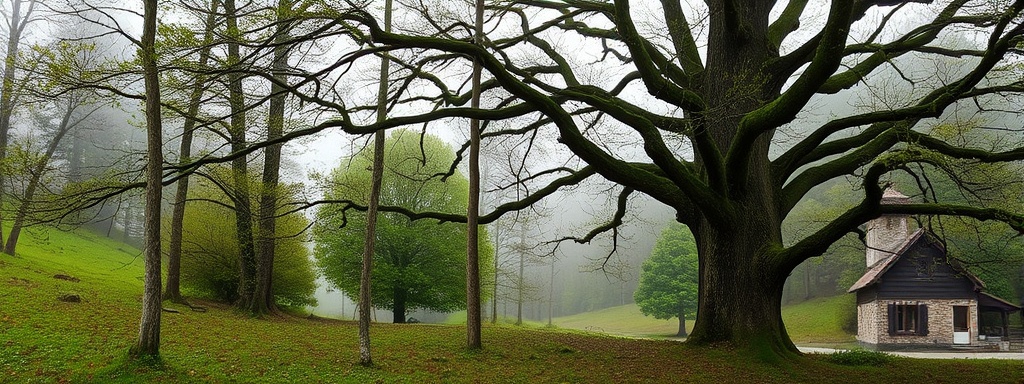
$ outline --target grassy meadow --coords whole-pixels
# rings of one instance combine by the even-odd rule
[[[794,305],[784,307],[782,315],[791,339],[797,344],[831,345],[849,345],[856,342],[855,336],[842,329],[842,318],[835,315],[854,306],[854,295],[844,295],[835,297],[814,299]],[[554,318],[553,323],[558,327],[633,337],[656,338],[674,338],[678,329],[677,319],[661,320],[643,315],[636,304],[628,304],[579,314]],[[687,331],[692,329],[694,319],[687,319]]]
[[[357,366],[357,327],[351,322],[283,316],[257,320],[237,313],[226,306],[207,302],[208,312],[191,312],[187,307],[168,305],[181,313],[163,312],[161,361],[143,363],[126,360],[126,353],[137,333],[142,287],[142,268],[138,250],[82,231],[72,233],[34,229],[25,239],[18,257],[0,255],[0,383],[45,382],[241,382],[418,383],[445,382],[520,383],[556,382],[605,383],[646,382],[699,383],[715,382],[802,383],[852,382],[873,383],[906,381],[947,382],[1024,383],[1024,364],[1019,361],[958,360],[952,361],[894,358],[881,363],[851,366],[836,364],[828,356],[812,356],[772,361],[730,352],[728,348],[699,349],[671,340],[641,340],[567,329],[572,323],[565,317],[560,329],[486,325],[483,333],[484,351],[465,352],[465,329],[460,325],[375,324],[372,329],[375,368]],[[60,302],[57,298],[68,293],[82,297],[79,303]],[[637,334],[662,331],[647,328]],[[55,275],[67,275],[75,279],[60,279]],[[619,316],[610,311],[607,318]]]

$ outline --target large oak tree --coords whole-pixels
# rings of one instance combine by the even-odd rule
[[[1004,221],[1017,231],[1024,231],[1024,216],[995,207],[930,201],[896,207],[879,205],[881,190],[892,173],[914,163],[939,163],[953,159],[972,159],[983,162],[1013,162],[1024,158],[1018,127],[1002,127],[1003,145],[978,148],[931,136],[926,128],[950,117],[947,112],[971,103],[992,113],[1019,114],[1013,102],[1021,89],[1018,60],[1022,32],[1021,1],[815,1],[729,0],[640,2],[571,0],[562,2],[519,0],[493,6],[486,42],[473,43],[470,22],[453,17],[450,8],[425,6],[406,20],[413,26],[396,33],[386,32],[369,12],[360,8],[336,10],[328,16],[364,47],[317,73],[326,74],[383,51],[396,58],[398,90],[390,99],[410,105],[385,121],[363,124],[354,116],[366,108],[329,101],[328,92],[306,93],[305,98],[340,115],[311,129],[341,127],[349,133],[365,133],[410,124],[429,123],[452,117],[475,118],[494,123],[526,118],[534,122],[511,128],[485,123],[484,140],[520,134],[540,140],[553,136],[580,161],[579,165],[557,167],[533,179],[547,182],[523,199],[503,204],[480,217],[480,224],[492,222],[504,212],[520,209],[564,186],[598,176],[619,185],[619,209],[607,224],[574,240],[586,241],[621,224],[629,196],[641,192],[672,208],[696,238],[700,261],[700,293],[697,319],[688,343],[706,345],[722,342],[785,354],[797,352],[783,326],[779,306],[784,282],[792,270],[871,218],[887,213],[958,215]],[[796,204],[812,187],[839,177],[860,178],[859,202],[814,232],[784,243],[780,225]],[[873,80],[884,75],[889,82],[909,84],[913,90],[883,102],[815,115],[817,104],[830,97],[853,98],[866,88],[885,86]],[[474,59],[485,68],[484,106],[466,107],[468,66]],[[935,63],[954,61],[965,70],[946,73],[904,65],[902,57],[925,57]],[[454,215],[418,212],[409,216],[465,220]]]

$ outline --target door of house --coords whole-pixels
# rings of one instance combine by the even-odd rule
[[[970,344],[969,314],[969,306],[953,306],[953,344]]]

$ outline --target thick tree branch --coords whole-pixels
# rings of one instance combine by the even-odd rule
[[[740,120],[735,136],[726,155],[726,168],[730,174],[730,180],[736,185],[745,185],[750,159],[754,152],[751,148],[757,137],[791,121],[799,113],[814,94],[819,85],[827,79],[838,68],[842,58],[840,54],[844,49],[852,20],[853,6],[852,2],[838,1],[833,3],[813,60],[803,74],[780,96],[771,102],[749,113]]]
[[[661,0],[665,19],[666,26],[681,67],[686,74],[693,76],[700,73],[704,70],[703,62],[701,58],[687,18],[681,6],[681,2],[677,0]]]

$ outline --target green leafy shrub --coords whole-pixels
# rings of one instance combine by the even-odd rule
[[[830,363],[849,366],[874,366],[878,367],[883,366],[893,361],[896,357],[890,354],[882,352],[872,351],[861,349],[852,349],[854,350],[839,351],[829,355],[827,359]]]
[[[195,183],[189,194],[190,201],[184,217],[181,265],[181,282],[183,290],[190,294],[224,302],[232,302],[238,299],[239,271],[239,244],[237,238],[234,212],[229,208],[228,198],[219,190],[202,183]],[[289,214],[277,218],[272,292],[278,305],[289,307],[301,307],[315,304],[316,277],[303,231],[308,225],[308,220],[300,214]],[[286,199],[297,192],[297,188],[281,193]],[[251,188],[255,197],[258,192],[258,183]]]

